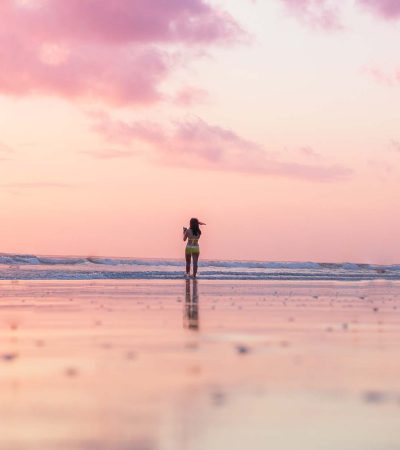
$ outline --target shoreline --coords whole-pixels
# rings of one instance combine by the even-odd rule
[[[207,279],[199,277],[194,280],[193,278],[187,279],[183,277],[176,279],[145,279],[141,278],[137,279],[122,278],[118,279],[0,279],[0,285],[4,284],[37,283],[37,284],[48,283],[62,284],[62,283],[74,285],[75,284],[91,285],[104,284],[108,285],[111,284],[154,285],[173,285],[181,285],[188,281],[191,283],[196,282],[199,284],[212,286],[225,285],[245,286],[254,285],[261,287],[264,286],[269,287],[273,286],[280,287],[290,286],[307,287],[322,287],[349,286],[353,285],[358,286],[369,286],[373,287],[384,286],[400,286],[400,280],[375,279],[371,280],[319,280],[309,279],[293,280],[261,279],[257,280],[251,279],[234,279],[230,280],[222,279]]]

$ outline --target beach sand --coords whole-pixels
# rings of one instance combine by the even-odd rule
[[[400,449],[400,284],[387,282],[355,283],[309,282],[125,281],[9,281],[0,283],[0,450],[237,450],[247,449],[300,450],[393,450]]]

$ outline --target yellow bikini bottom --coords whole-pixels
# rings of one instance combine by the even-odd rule
[[[200,247],[198,246],[186,246],[185,250],[185,254],[187,255],[190,254],[199,254],[200,252]]]

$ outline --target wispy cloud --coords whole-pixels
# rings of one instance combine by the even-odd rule
[[[364,68],[364,73],[375,81],[381,84],[388,86],[394,86],[400,84],[400,69],[388,70],[389,69],[384,70],[379,68],[375,66],[368,66]]]
[[[79,152],[82,154],[90,156],[97,159],[117,159],[131,157],[137,155],[136,151],[107,148],[109,149],[88,150]]]
[[[237,42],[244,34],[237,22],[227,13],[209,4],[204,0],[120,0],[38,0],[34,2],[24,2],[12,0],[0,0],[0,13],[2,23],[0,33],[0,93],[21,96],[35,93],[73,98],[84,98],[97,99],[116,105],[155,102],[164,98],[159,86],[174,69],[176,61],[172,56],[177,47],[182,52],[191,45],[206,46]]]
[[[259,144],[244,139],[232,131],[215,125],[211,125],[196,117],[176,122],[169,128],[163,128],[156,124],[145,122],[127,122],[113,119],[104,114],[98,114],[95,118],[93,129],[108,141],[129,148],[139,142],[145,143],[150,150],[149,157],[158,164],[204,170],[216,170],[255,174],[269,176],[280,176],[304,179],[312,181],[332,181],[344,179],[350,176],[352,171],[348,168],[337,165],[308,164],[295,161],[291,162],[280,160],[274,153],[268,152]]]
[[[286,7],[287,11],[304,23],[312,27],[329,31],[343,29],[342,18],[342,8],[345,2],[340,2],[336,0],[278,0]],[[379,18],[387,20],[394,20],[400,18],[400,4],[399,0],[354,0],[353,4],[364,9],[368,10]]]
[[[159,142],[166,138],[162,127],[152,122],[146,121],[128,123],[121,120],[111,120],[110,116],[103,112],[93,111],[95,112],[87,112],[88,116],[93,120],[93,128],[96,132],[104,137],[108,142],[120,144],[130,144],[133,136],[137,139],[150,142]]]
[[[300,146],[296,148],[286,148],[281,152],[282,156],[286,156],[288,158],[295,158],[300,159],[303,161],[312,161],[314,162],[323,160],[322,155],[316,151],[310,146],[304,145],[306,146]]]
[[[177,92],[173,99],[174,103],[180,106],[189,107],[194,104],[203,103],[208,101],[208,93],[204,90],[199,88],[191,87],[185,87]]]
[[[391,140],[390,144],[390,148],[396,152],[400,153],[400,141],[395,140]]]
[[[337,1],[327,0],[281,0],[289,12],[313,28],[319,28],[325,30],[334,30],[341,29],[342,27]]]
[[[371,179],[377,180],[383,183],[391,182],[398,180],[398,168],[393,163],[386,161],[375,159],[371,159],[366,162],[367,166],[369,170]]]
[[[0,142],[0,161],[6,161],[10,159],[11,155],[15,153],[15,150],[7,144]]]
[[[8,145],[4,143],[0,142],[0,153],[4,155],[4,154],[8,154],[8,155],[13,153],[16,151],[13,148]]]
[[[311,147],[307,146],[303,146],[298,149],[299,154],[311,159],[317,160],[321,159],[321,155],[317,152]]]

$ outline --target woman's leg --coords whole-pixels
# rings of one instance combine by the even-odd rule
[[[193,276],[196,277],[197,273],[198,264],[198,260],[200,255],[199,253],[195,253],[191,256],[193,256]]]
[[[190,273],[191,258],[191,254],[189,253],[190,254],[185,254],[186,262],[186,274],[189,275]]]

